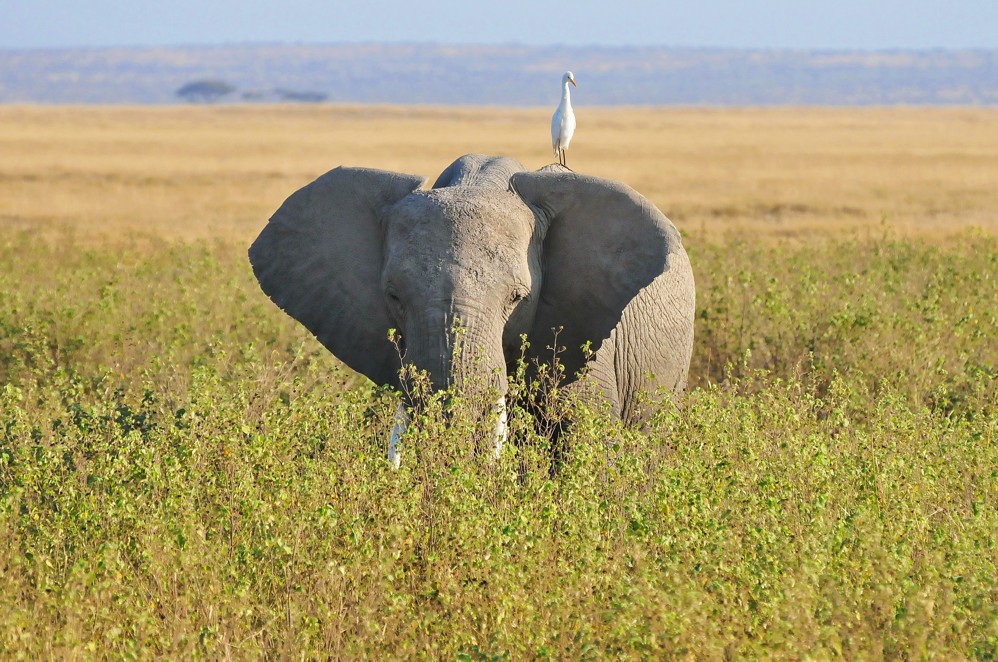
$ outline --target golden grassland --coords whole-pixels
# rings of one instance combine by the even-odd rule
[[[998,659],[998,277],[998,110],[942,109],[579,109],[579,130],[568,159],[576,170],[626,181],[653,200],[685,231],[697,283],[695,344],[689,391],[681,406],[654,406],[649,424],[637,430],[539,380],[511,379],[510,442],[495,462],[475,452],[491,443],[490,397],[451,392],[430,400],[405,432],[402,467],[395,471],[384,457],[398,396],[354,376],[259,291],[245,249],[286,195],[339,163],[417,172],[432,178],[459,154],[475,151],[511,155],[533,169],[549,162],[546,110],[222,106],[153,108],[0,108],[0,659]],[[557,442],[549,435],[566,414],[572,423]]]
[[[103,238],[136,231],[169,238],[230,238],[249,241],[288,194],[336,165],[356,165],[423,174],[432,180],[453,158],[472,152],[508,155],[535,169],[551,162],[548,128],[550,109],[467,108],[312,105],[302,106],[104,107],[0,107],[0,227],[77,228],[81,237]],[[905,235],[946,235],[973,226],[992,233],[998,226],[998,109],[928,108],[813,109],[589,108],[577,108],[578,127],[568,160],[575,171],[626,181],[660,207],[686,233],[710,239],[735,231],[763,237],[803,238],[849,230],[889,227]]]

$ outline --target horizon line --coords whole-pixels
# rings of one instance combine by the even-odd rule
[[[998,47],[889,47],[869,48],[847,47],[789,47],[767,46],[747,47],[741,46],[646,44],[625,45],[596,43],[573,45],[558,43],[541,45],[514,41],[492,42],[455,42],[395,40],[381,41],[368,40],[312,41],[263,41],[247,40],[226,42],[198,42],[162,44],[76,45],[54,46],[8,47],[0,46],[0,53],[80,51],[145,50],[176,49],[214,49],[260,47],[362,47],[366,46],[393,47],[472,48],[516,48],[542,50],[567,49],[576,51],[590,49],[626,51],[656,50],[661,51],[701,51],[795,53],[855,53],[870,54],[899,53],[909,54],[926,53],[998,53]]]

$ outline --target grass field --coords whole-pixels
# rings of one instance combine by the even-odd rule
[[[508,154],[534,169],[551,162],[548,110],[399,108],[395,107],[231,107],[95,108],[0,108],[0,220],[5,226],[48,227],[66,224],[100,235],[139,230],[172,238],[235,238],[247,242],[288,194],[337,164],[362,165],[436,177],[455,157],[471,152]],[[881,220],[907,234],[949,235],[969,227],[998,230],[998,113],[993,110],[950,109],[776,110],[633,109],[580,109],[569,163],[579,171],[625,181],[658,205],[685,232],[714,239],[736,229],[768,237],[800,237],[880,227]]]
[[[494,463],[473,455],[474,440],[487,433],[459,410],[447,418],[431,410],[411,428],[416,450],[393,472],[383,454],[395,400],[346,370],[258,290],[245,257],[248,244],[288,193],[339,163],[435,175],[455,157],[471,151],[508,154],[535,168],[550,162],[546,110],[315,107],[0,108],[0,658],[411,658],[481,659],[647,657],[905,658],[998,658],[998,150],[998,111],[974,109],[581,109],[569,161],[576,170],[626,181],[653,200],[682,229],[698,281],[698,314],[690,393],[681,408],[664,407],[644,430],[625,430],[602,412],[574,402],[568,461],[550,478],[548,443],[516,409],[510,426],[523,442]]]

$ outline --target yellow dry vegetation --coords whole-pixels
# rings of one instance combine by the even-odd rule
[[[0,227],[52,230],[71,225],[78,237],[104,240],[135,233],[174,239],[207,238],[250,240],[287,195],[329,169],[344,164],[419,173],[433,179],[452,159],[469,152],[509,155],[533,169],[554,161],[549,144],[549,109],[465,108],[328,105],[290,106],[243,106],[188,107],[0,107]],[[712,239],[733,231],[765,237],[803,238],[845,231],[882,231],[885,225],[902,234],[947,235],[971,226],[994,232],[998,226],[998,109],[938,108],[805,109],[577,108],[578,127],[568,160],[575,171],[622,180],[649,197],[687,234]]]

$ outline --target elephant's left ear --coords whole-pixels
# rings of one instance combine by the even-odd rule
[[[331,352],[347,365],[377,383],[398,386],[399,356],[387,337],[393,323],[381,289],[383,228],[382,215],[424,183],[423,177],[372,169],[339,167],[323,175],[290,196],[271,218],[249,250],[250,262],[263,290],[280,307],[310,330]]]
[[[570,374],[582,367],[582,355],[578,348],[588,341],[595,352],[616,326],[627,308],[639,294],[670,268],[670,256],[688,265],[679,233],[667,217],[639,193],[622,183],[596,177],[580,175],[553,165],[536,172],[515,173],[510,185],[548,226],[543,248],[544,278],[539,305],[532,334],[536,338],[550,338],[552,329],[561,329],[557,345],[567,348],[563,361]]]

